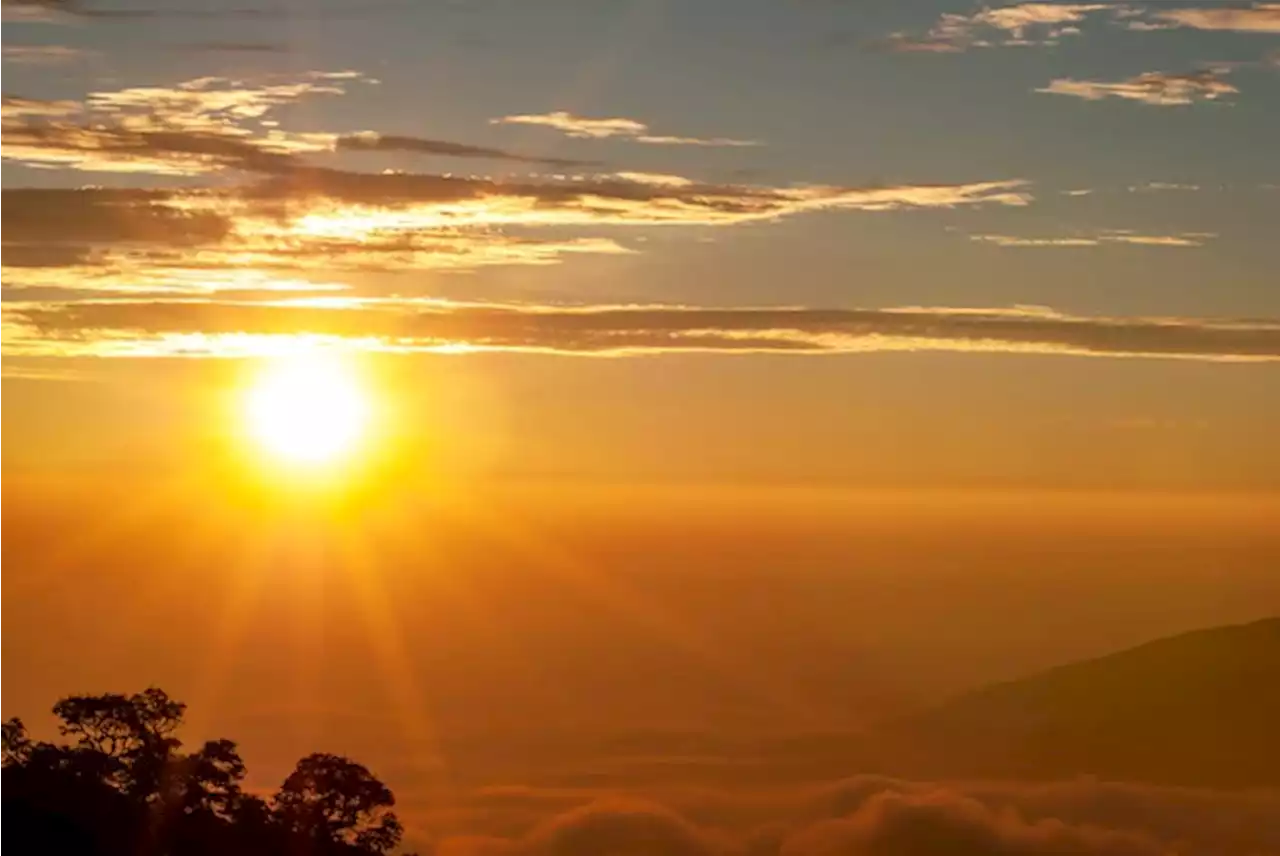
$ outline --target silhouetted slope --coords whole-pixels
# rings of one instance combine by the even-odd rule
[[[1205,629],[1159,640],[1104,657],[1065,665],[1024,679],[988,686],[898,723],[886,731],[882,748],[919,772],[965,776],[1004,775],[1032,776],[1091,774],[1107,777],[1198,785],[1280,785],[1280,621],[1279,617],[1242,625]]]

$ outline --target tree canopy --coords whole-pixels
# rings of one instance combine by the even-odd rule
[[[212,740],[188,754],[177,736],[186,707],[158,688],[131,695],[112,694],[65,697],[53,707],[64,742],[33,741],[21,719],[14,717],[3,724],[3,798],[4,840],[14,853],[73,854],[80,856],[190,856],[231,853],[249,856],[382,856],[399,844],[403,828],[392,810],[396,800],[390,789],[364,766],[336,754],[314,753],[302,759],[273,795],[262,798],[241,787],[247,770],[233,740]]]

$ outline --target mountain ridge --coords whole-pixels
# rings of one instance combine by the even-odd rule
[[[1030,776],[1093,775],[1176,784],[1215,786],[1280,786],[1280,615],[1242,624],[1205,628],[1151,641],[1107,655],[1060,665],[1024,678],[987,685],[890,724],[879,732],[886,750],[914,771],[979,776]]]

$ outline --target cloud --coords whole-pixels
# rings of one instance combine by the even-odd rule
[[[1022,180],[1006,180],[947,185],[908,185],[871,187],[722,185],[674,181],[668,176],[656,183],[645,174],[637,181],[619,175],[555,179],[499,180],[423,174],[365,174],[326,169],[298,169],[246,188],[241,197],[246,204],[296,201],[306,203],[313,226],[332,218],[335,226],[420,228],[430,226],[531,225],[724,225],[773,219],[805,212],[828,210],[880,211],[990,204],[1016,206],[1027,204],[1029,198]]]
[[[1214,233],[1190,232],[1171,234],[1141,234],[1126,230],[1111,230],[1093,235],[1084,235],[1042,238],[1014,236],[998,234],[979,234],[970,236],[971,240],[992,244],[996,246],[1010,248],[1045,247],[1094,247],[1106,244],[1176,247],[1202,247],[1206,240],[1216,237]]]
[[[71,61],[87,55],[83,49],[62,45],[3,45],[3,59],[7,62],[31,65],[55,65]]]
[[[1093,247],[1103,243],[1099,237],[1068,237],[1034,238],[996,234],[977,234],[969,236],[971,240],[991,244],[1002,247]]]
[[[48,100],[27,98],[16,96],[4,95],[0,110],[0,118],[11,119],[31,117],[61,117],[76,114],[81,108],[79,102],[67,100]]]
[[[65,0],[3,0],[3,12],[5,20],[24,21],[37,21],[41,22],[56,20],[57,15],[69,11],[71,4]]]
[[[953,184],[851,187],[712,184],[677,175],[624,170],[614,173],[495,178],[434,173],[361,172],[316,165],[313,160],[360,152],[402,152],[503,161],[558,168],[589,166],[590,162],[533,155],[448,141],[373,133],[285,132],[270,117],[274,110],[308,97],[334,95],[367,78],[354,71],[314,71],[251,81],[209,76],[170,85],[95,91],[81,103],[6,96],[3,105],[3,157],[32,167],[185,176],[239,174],[205,189],[29,188],[3,191],[6,251],[25,263],[3,266],[6,288],[33,291],[54,289],[124,293],[296,289],[311,279],[357,272],[463,271],[492,265],[551,264],[573,254],[620,254],[633,252],[613,236],[548,237],[506,232],[544,227],[721,226],[767,221],[821,210],[881,211],[985,205],[1024,206],[1031,199],[1024,181],[1013,179]]]
[[[287,53],[290,49],[286,44],[273,42],[200,41],[180,44],[174,47],[177,51],[192,53]]]
[[[532,856],[596,856],[603,853],[638,856],[657,854],[664,856],[714,856],[716,848],[704,833],[674,812],[659,805],[635,801],[612,800],[599,802],[566,812],[535,828],[522,843],[521,851]]]
[[[72,102],[48,102],[5,96],[3,157],[30,164],[63,166],[82,171],[139,172],[167,175],[195,175],[228,169],[275,174],[300,165],[296,155],[349,151],[406,152],[441,156],[501,160],[562,168],[599,164],[595,162],[549,157],[538,157],[454,142],[366,132],[342,135],[321,133],[292,134],[253,127],[277,107],[311,96],[341,94],[346,82],[361,78],[353,73],[311,72],[294,81],[252,84],[223,78],[201,78],[169,87],[141,87],[91,93],[83,105]]]
[[[1201,189],[1199,185],[1170,182],[1148,182],[1141,185],[1135,185],[1128,188],[1129,192],[1150,192],[1173,191],[1196,191]]]
[[[954,53],[974,48],[1057,44],[1063,37],[1079,35],[1083,24],[1091,17],[1105,15],[1115,24],[1133,31],[1155,31],[1179,28],[1260,33],[1280,33],[1280,3],[1260,3],[1238,7],[1200,7],[1151,9],[1138,5],[1123,3],[1069,3],[1025,2],[1005,6],[985,7],[971,14],[944,13],[923,36],[900,31],[873,43],[873,47],[901,53]]]
[[[985,7],[972,14],[944,13],[924,36],[916,36],[906,33],[895,33],[878,43],[880,47],[896,52],[920,52],[953,53],[973,48],[1054,44],[1063,37],[1080,34],[1079,25],[1090,15],[1101,12],[1115,14],[1126,7],[1102,3],[1057,3],[1028,2],[999,7]]]
[[[1280,321],[1223,321],[1193,318],[1100,318],[1068,315],[1044,309],[894,308],[890,309],[726,308],[502,305],[332,297],[261,302],[217,300],[137,300],[7,303],[5,349],[15,355],[163,355],[230,356],[273,352],[281,347],[322,345],[389,352],[503,350],[605,355],[683,352],[848,354],[878,351],[949,351],[1197,358],[1215,360],[1280,360]]]
[[[4,268],[24,268],[69,267],[87,263],[90,259],[91,251],[88,247],[60,244],[17,244],[4,247]]]
[[[344,94],[346,82],[370,79],[355,71],[309,71],[290,79],[269,79],[259,84],[222,77],[203,77],[183,82],[171,87],[147,86],[89,93],[87,107],[96,116],[106,116],[117,120],[126,128],[137,130],[160,128],[171,130],[202,131],[225,130],[247,120],[260,119],[275,107],[293,103],[307,96]],[[241,127],[241,133],[250,133]]]
[[[328,219],[301,212],[291,218],[282,216],[274,205],[230,207],[230,200],[205,194],[176,195],[163,191],[120,189],[27,189],[4,190],[3,222],[5,239],[4,280],[7,290],[60,287],[109,292],[167,291],[195,293],[248,288],[297,288],[299,275],[330,277],[344,272],[378,271],[468,270],[493,265],[550,264],[569,254],[614,254],[630,252],[614,240],[598,237],[545,239],[505,235],[488,230],[462,231],[450,226],[406,223],[364,228],[358,223],[344,226],[342,216],[330,210]]]
[[[39,166],[59,166],[83,171],[136,172],[170,175],[193,175],[230,168],[269,172],[284,168],[298,153],[332,151],[332,134],[292,134],[255,127],[274,109],[309,96],[341,94],[348,82],[364,78],[356,72],[327,72],[313,71],[285,80],[276,78],[256,83],[217,77],[198,78],[167,87],[150,86],[92,92],[78,109],[48,110],[47,105],[65,102],[41,102],[20,98],[5,98],[3,158]],[[32,109],[41,103],[45,110]]]
[[[780,856],[934,856],[943,852],[952,856],[1078,856],[1156,856],[1169,852],[1154,839],[1138,833],[1070,825],[1055,820],[1027,821],[1012,810],[997,811],[974,799],[941,789],[922,794],[885,792],[876,795],[847,818],[820,823],[791,837],[782,846]]]
[[[729,856],[721,840],[711,831],[702,829],[671,809],[660,804],[641,799],[612,797],[599,799],[544,819],[517,839],[477,835],[449,836],[434,848],[438,856],[598,856],[605,853],[623,856]]]
[[[544,114],[510,115],[490,120],[492,124],[516,124],[549,127],[575,138],[590,139],[622,138],[645,144],[741,147],[761,145],[755,141],[721,138],[702,138],[652,134],[647,124],[633,119],[617,117],[611,118],[593,118],[579,117],[563,111]]]
[[[226,238],[231,228],[229,220],[215,212],[194,210],[170,204],[171,193],[156,190],[95,188],[79,189],[18,188],[4,190],[1,214],[6,253],[11,245],[34,244],[135,244],[186,247],[220,241]]]
[[[74,189],[26,188],[2,192],[6,247],[50,245],[93,248],[97,266],[50,269],[37,278],[29,271],[4,271],[7,286],[65,285],[113,290],[132,280],[129,290],[164,290],[169,279],[177,290],[190,290],[189,281],[203,275],[214,284],[249,268],[269,274],[471,268],[496,264],[548,264],[569,253],[629,253],[613,238],[587,236],[550,240],[501,233],[500,229],[548,226],[605,227],[627,226],[732,225],[825,210],[878,211],[991,204],[1022,205],[1027,198],[1020,181],[865,188],[704,185],[670,176],[646,176],[504,181],[425,174],[371,174],[292,166],[286,158],[267,164],[277,173],[264,180],[226,189],[183,191],[96,188]]]
[[[129,20],[146,19],[274,21],[329,20],[348,18],[364,18],[376,13],[403,10],[407,4],[404,0],[368,0],[362,3],[336,3],[326,7],[310,6],[304,11],[293,7],[247,6],[225,8],[197,9],[167,7],[97,8],[79,0],[3,0],[5,19],[54,23],[68,23],[80,20]]]
[[[336,137],[334,146],[337,151],[390,152],[397,151],[439,156],[500,160],[559,167],[570,167],[599,165],[599,161],[589,161],[561,158],[524,155],[504,150],[415,137],[379,134],[375,132],[358,133]]]
[[[1221,72],[1213,69],[1183,74],[1148,72],[1122,81],[1110,82],[1068,79],[1057,79],[1036,92],[1073,96],[1087,100],[1101,100],[1107,98],[1118,98],[1159,106],[1175,106],[1192,104],[1198,101],[1209,101],[1239,92],[1237,88],[1224,80]]]
[[[1260,33],[1280,33],[1280,3],[1257,3],[1246,7],[1175,8],[1162,10],[1150,13],[1157,26],[1195,28],[1195,29]]]
[[[674,788],[593,799],[592,794],[523,788],[525,798],[500,804],[462,797],[462,816],[447,825],[467,832],[447,831],[432,843],[440,856],[573,856],[602,853],[644,856],[995,856],[1237,856],[1276,852],[1280,847],[1280,794],[1198,790],[1081,779],[1055,782],[937,783],[862,775],[839,782],[796,790],[697,790]]]
[[[32,122],[27,120],[28,112],[21,122],[5,122],[3,158],[38,167],[59,167],[88,172],[142,173],[157,175],[191,176],[227,169],[272,172],[287,168],[298,151],[325,151],[325,142],[277,135],[264,140],[247,140],[230,133],[155,129],[145,130],[55,122]]]

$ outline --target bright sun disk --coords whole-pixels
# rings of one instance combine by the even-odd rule
[[[352,453],[366,431],[369,415],[369,402],[359,379],[350,367],[335,359],[314,355],[305,355],[267,364],[248,390],[245,403],[245,415],[248,432],[256,444],[269,455],[289,463],[311,465],[327,463]]]

